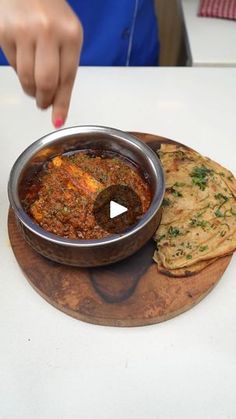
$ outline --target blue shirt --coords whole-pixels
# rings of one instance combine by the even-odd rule
[[[84,27],[84,41],[80,63],[82,65],[108,65],[120,66],[129,65],[135,66],[156,65],[158,62],[159,48],[157,24],[154,9],[154,4],[153,0],[68,0],[68,2],[79,17]],[[0,64],[8,64],[1,50],[0,51]]]

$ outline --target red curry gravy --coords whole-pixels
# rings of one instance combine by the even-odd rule
[[[31,218],[41,226],[44,230],[63,237],[71,239],[99,239],[111,235],[97,224],[93,212],[94,201],[100,192],[111,185],[124,185],[129,187],[135,191],[141,202],[143,216],[151,204],[151,194],[150,187],[147,181],[136,166],[129,161],[122,157],[111,153],[98,156],[88,151],[81,151],[70,155],[60,155],[47,162],[39,173],[32,178],[25,194],[23,201],[24,208]]]

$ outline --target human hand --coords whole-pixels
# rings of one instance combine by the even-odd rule
[[[52,121],[57,128],[63,125],[67,117],[71,95],[80,55],[83,39],[83,29],[79,20],[65,0],[0,0],[0,44],[10,64],[17,73],[23,89],[27,94],[36,98],[37,107],[45,109],[52,105]]]

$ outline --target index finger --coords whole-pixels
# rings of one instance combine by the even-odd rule
[[[60,70],[59,83],[56,94],[54,99],[53,104],[52,120],[56,128],[58,128],[63,125],[67,117],[68,112],[69,108],[72,91],[79,61],[81,46],[79,42],[76,44],[72,45],[68,43],[63,45],[61,48],[60,61]]]
[[[56,93],[59,80],[59,62],[60,64],[59,48],[53,40],[43,37],[39,39],[37,44],[35,58],[35,74],[36,94],[36,98],[37,104],[40,108],[44,109],[50,106],[53,102]]]

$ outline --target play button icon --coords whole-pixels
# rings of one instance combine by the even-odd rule
[[[111,234],[118,234],[122,233],[135,224],[136,224],[143,214],[142,205],[139,197],[130,187],[123,185],[113,185],[101,191],[98,195],[94,203],[93,212],[96,222],[102,229]]]
[[[112,219],[124,213],[129,210],[125,207],[126,206],[121,205],[114,201],[110,201],[110,218]]]

